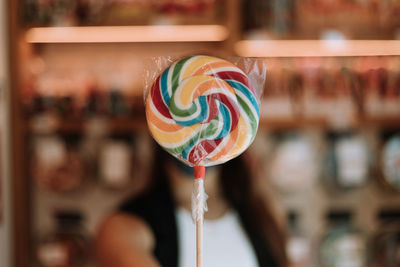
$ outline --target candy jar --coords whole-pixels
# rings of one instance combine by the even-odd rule
[[[72,26],[76,25],[77,21],[75,13],[75,9],[76,1],[62,0],[53,0],[52,3],[52,25],[50,26]]]
[[[329,150],[325,164],[325,172],[324,179],[326,184],[330,187],[334,187],[342,189],[350,189],[360,187],[366,184],[370,177],[372,170],[372,154],[366,139],[360,134],[349,132],[343,132],[339,133],[334,133],[329,136]]]
[[[289,261],[289,267],[306,267],[310,266],[311,260],[311,246],[310,241],[299,226],[298,219],[298,214],[291,210],[288,214],[289,237],[286,248]]]
[[[367,262],[366,256],[367,250],[367,239],[365,235],[352,225],[351,218],[351,213],[347,211],[331,211],[327,213],[328,228],[328,232],[322,239],[319,250],[319,261],[321,267],[365,267]]]
[[[272,2],[272,13],[273,15],[271,19],[271,27],[274,32],[280,36],[287,36],[292,31],[293,27],[293,23],[294,5],[295,1],[289,0],[275,0],[273,1]]]
[[[87,91],[87,94],[84,106],[83,107],[83,113],[85,117],[90,118],[101,116],[106,112],[106,103],[104,94],[96,84],[89,84]]]
[[[126,187],[132,179],[133,172],[132,167],[132,141],[130,136],[114,136],[103,141],[99,150],[98,166],[99,170],[99,176],[102,184],[107,187],[116,189],[121,188],[126,188]]]
[[[77,146],[77,141],[79,137],[72,135],[58,136],[60,135],[50,134],[52,135],[38,136],[34,139],[33,146],[32,171],[33,177],[37,184],[40,188],[51,192],[60,193],[75,190],[83,184],[84,180],[84,167]]]
[[[56,106],[58,113],[61,118],[68,118],[73,117],[73,116],[76,111],[74,105],[74,101],[75,101],[73,96],[62,96],[64,97],[60,97],[57,101],[57,105]]]
[[[123,95],[118,89],[114,90],[109,93],[108,106],[108,114],[113,117],[121,117],[127,114],[128,112],[128,108],[125,102],[125,99]]]
[[[307,136],[295,133],[292,133],[276,137],[277,144],[270,163],[268,176],[272,185],[284,193],[291,193],[305,190],[311,187],[318,178],[319,172],[318,157],[316,150],[313,143]]]
[[[400,266],[400,209],[385,209],[387,210],[382,210],[377,214],[378,226],[378,230],[376,234],[372,240],[371,247],[371,253],[372,257],[371,262],[371,267],[396,267]]]
[[[385,143],[382,149],[381,154],[381,163],[380,161],[381,169],[381,180],[385,186],[395,191],[400,192],[400,134],[394,134],[389,137]]]
[[[90,243],[87,232],[83,226],[83,215],[77,211],[59,211],[54,214],[54,219],[56,226],[53,231],[45,235],[39,240],[36,251],[36,254],[39,265],[45,267],[71,267],[86,266],[90,257],[89,249]]]

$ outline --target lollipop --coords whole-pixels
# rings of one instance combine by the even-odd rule
[[[191,56],[178,61],[165,70],[155,81],[146,100],[146,115],[149,128],[155,140],[168,152],[192,166],[210,166],[225,162],[241,154],[251,143],[254,139],[257,131],[259,119],[259,109],[256,94],[247,76],[240,68],[225,60],[208,56]]]
[[[193,216],[196,222],[197,258],[197,266],[202,266],[202,228],[205,197],[203,181],[204,175],[204,166],[210,166],[223,163],[241,154],[251,143],[254,139],[257,131],[259,120],[259,111],[258,100],[255,90],[246,74],[240,68],[225,60],[208,56],[192,56],[180,60],[168,67],[154,82],[146,99],[146,114],[148,126],[155,140],[172,155],[189,165],[194,167],[195,175],[194,191],[192,204]]]

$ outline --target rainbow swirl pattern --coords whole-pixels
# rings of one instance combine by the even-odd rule
[[[259,118],[258,98],[246,74],[235,65],[225,60],[208,56],[191,56],[178,61],[166,69],[156,80],[152,86],[146,100],[146,115],[149,128],[154,138],[162,147],[175,156],[192,166],[209,166],[225,162],[241,154],[251,143],[254,139],[258,128]]]

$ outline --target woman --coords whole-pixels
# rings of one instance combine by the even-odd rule
[[[123,204],[117,212],[106,219],[100,228],[97,240],[97,255],[100,266],[107,267],[189,267],[195,265],[195,253],[194,226],[190,218],[190,210],[193,179],[192,169],[179,162],[158,147],[151,182],[143,194],[139,197],[130,199]],[[228,162],[218,167],[207,168],[206,175],[205,187],[208,198],[207,202],[209,210],[205,213],[204,230],[204,266],[255,267],[283,267],[287,265],[283,234],[271,211],[267,206],[263,196],[256,189],[248,167],[243,160],[243,156]]]

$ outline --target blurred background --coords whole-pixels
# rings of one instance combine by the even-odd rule
[[[0,266],[94,266],[91,253],[93,238],[101,220],[127,196],[140,191],[151,169],[154,146],[145,124],[143,93],[145,72],[154,56],[179,56],[202,53],[225,57],[236,56],[263,57],[268,65],[267,81],[261,102],[261,121],[257,138],[249,150],[257,165],[257,175],[285,221],[288,236],[287,251],[293,266],[336,266],[340,267],[377,266],[400,267],[400,0],[136,0],[5,0],[0,2],[0,133],[1,137],[0,218]]]

